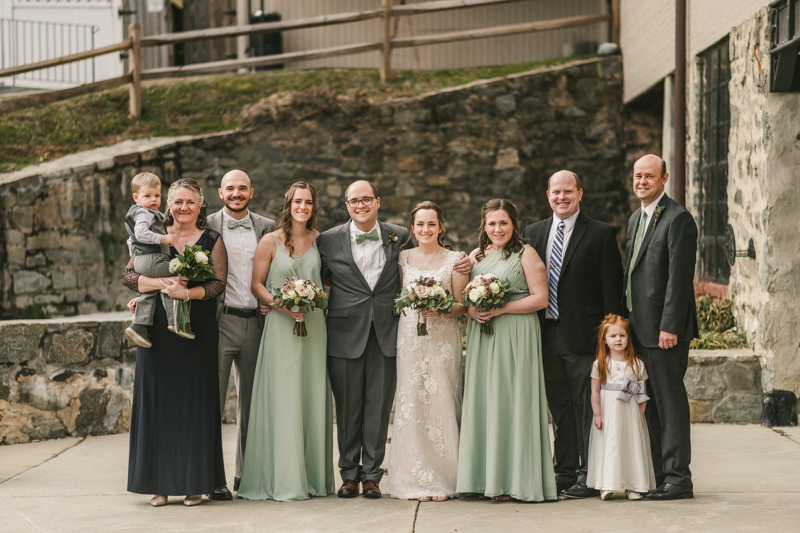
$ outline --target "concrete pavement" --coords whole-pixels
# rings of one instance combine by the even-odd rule
[[[604,502],[597,499],[537,504],[501,503],[472,499],[438,503],[394,500],[387,496],[377,501],[364,499],[342,500],[334,496],[292,503],[236,501],[230,502],[205,501],[200,507],[186,508],[177,497],[167,507],[151,508],[148,496],[126,493],[128,434],[72,439],[0,447],[0,533],[143,532],[192,532],[199,531],[262,532],[367,531],[374,532],[461,533],[495,531],[595,531],[633,532],[652,531],[677,532],[800,531],[800,487],[796,479],[800,468],[800,428],[771,429],[752,425],[697,425],[692,426],[695,499],[675,502],[630,502],[620,495]],[[223,432],[227,473],[232,481],[235,428],[227,424]]]

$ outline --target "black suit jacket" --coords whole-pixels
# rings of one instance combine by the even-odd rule
[[[564,254],[558,288],[559,318],[566,334],[567,349],[574,354],[595,354],[597,329],[606,314],[620,314],[622,308],[619,295],[623,287],[621,254],[615,237],[616,231],[614,227],[579,213],[571,236]],[[530,239],[530,243],[547,267],[546,259],[547,243],[553,219],[549,218],[525,227],[523,237]],[[545,319],[545,310],[539,310],[540,321]]]
[[[657,348],[660,330],[678,335],[678,341],[683,342],[699,336],[694,295],[694,278],[697,247],[698,229],[693,217],[684,207],[670,198],[665,194],[659,202],[657,209],[663,206],[663,210],[656,220],[655,213],[647,222],[647,226],[636,261],[632,269],[630,264],[641,216],[641,207],[630,217],[627,239],[627,254],[624,278],[627,282],[627,272],[631,271],[631,292],[632,308],[630,319],[636,335],[642,345],[649,348]]]

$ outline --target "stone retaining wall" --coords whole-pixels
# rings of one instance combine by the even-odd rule
[[[71,436],[101,435],[125,432],[129,429],[136,349],[123,333],[131,319],[128,312],[47,320],[0,322],[0,445]],[[759,422],[761,417],[761,358],[748,350],[717,351],[692,351],[685,381],[689,395],[693,422]],[[223,421],[235,423],[236,393],[231,379]]]
[[[246,129],[206,136],[128,141],[0,176],[0,318],[41,318],[122,310],[131,293],[119,281],[128,256],[123,218],[131,204],[130,179],[141,170],[155,172],[167,186],[180,176],[196,178],[204,188],[210,212],[222,207],[216,191],[222,174],[235,167],[249,172],[256,192],[252,209],[274,218],[289,184],[300,179],[312,183],[320,194],[320,230],[349,219],[342,201],[346,185],[359,178],[376,181],[382,198],[381,218],[405,225],[412,205],[427,198],[441,204],[447,218],[449,244],[468,251],[475,245],[481,205],[493,197],[512,198],[519,206],[523,225],[551,215],[545,194],[548,175],[564,167],[580,173],[585,191],[581,208],[586,214],[616,225],[622,241],[631,209],[630,179],[632,160],[645,151],[659,151],[660,123],[639,110],[622,111],[620,58],[586,60],[473,84],[416,97],[376,104],[357,96],[314,91],[276,94],[245,110]]]

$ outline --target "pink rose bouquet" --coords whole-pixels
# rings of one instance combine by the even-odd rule
[[[272,290],[274,300],[272,305],[288,309],[292,312],[302,312],[307,313],[317,309],[324,309],[328,306],[324,291],[314,284],[311,280],[292,277],[291,279],[286,278],[284,285],[281,290]],[[293,334],[302,337],[307,337],[307,331],[304,320],[302,319],[296,321],[293,330]]]
[[[418,311],[418,317],[417,332],[419,336],[427,336],[427,320],[424,315],[424,311],[438,312],[444,314],[450,314],[455,300],[451,293],[442,287],[442,282],[430,277],[421,277],[404,287],[395,300],[395,311],[404,313],[407,307]]]

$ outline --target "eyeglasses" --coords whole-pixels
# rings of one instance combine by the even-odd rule
[[[351,208],[355,209],[360,203],[365,207],[368,207],[372,205],[374,198],[372,197],[364,197],[360,199],[353,199],[346,201],[347,205]]]

